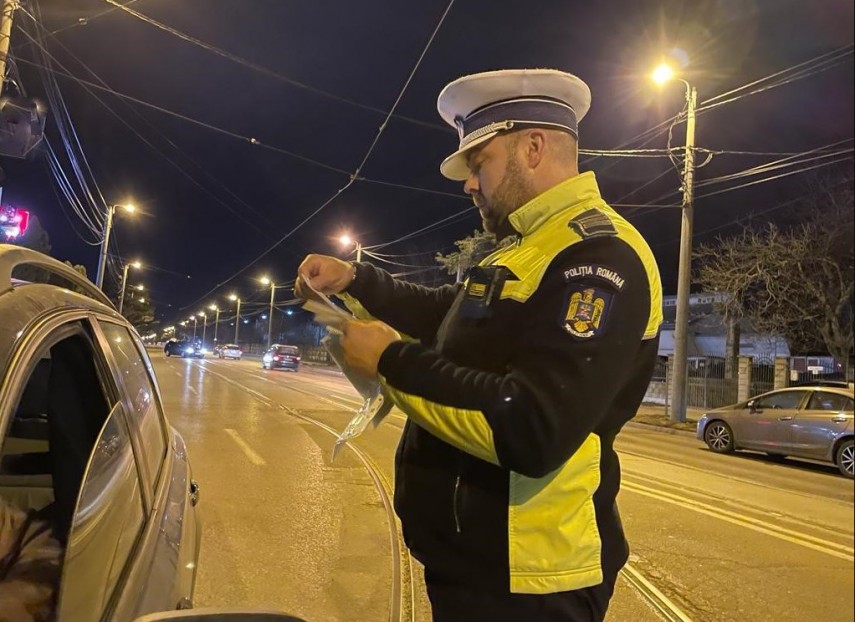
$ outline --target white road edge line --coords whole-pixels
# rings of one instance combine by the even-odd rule
[[[620,488],[631,492],[663,501],[743,527],[767,535],[851,562],[855,560],[850,547],[777,526],[769,527],[764,526],[759,520],[733,512],[708,505],[701,502],[681,497],[634,483],[629,482],[624,479]]]
[[[229,434],[246,455],[250,462],[257,466],[263,466],[267,463],[260,455],[253,450],[245,440],[241,437],[237,431],[233,429],[225,428],[225,432]]]

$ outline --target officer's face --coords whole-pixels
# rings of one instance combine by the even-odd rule
[[[510,214],[536,195],[529,180],[524,176],[521,158],[517,152],[519,135],[499,135],[480,148],[473,150],[468,159],[470,174],[464,185],[464,191],[472,196],[474,202],[480,213],[485,231],[496,234],[500,239],[514,232],[507,219]]]

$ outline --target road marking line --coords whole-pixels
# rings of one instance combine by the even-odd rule
[[[187,386],[187,389],[195,395],[197,396],[199,395],[197,390],[193,387],[191,386]]]
[[[734,512],[715,507],[698,501],[684,498],[638,484],[632,483],[624,479],[622,488],[635,493],[663,501],[740,526],[795,544],[803,546],[850,562],[855,561],[852,548],[847,546],[777,526],[767,527],[762,521]]]
[[[258,466],[262,466],[266,464],[265,460],[249,446],[247,442],[242,439],[236,430],[226,428],[225,432],[230,435],[233,439],[243,451],[250,461],[252,463]]]

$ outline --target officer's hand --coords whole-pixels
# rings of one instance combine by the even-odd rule
[[[323,255],[309,254],[298,268],[298,276],[295,286],[295,293],[303,299],[307,299],[309,294],[303,281],[307,279],[315,290],[328,295],[337,294],[345,290],[354,278],[355,270],[353,265],[337,258]]]
[[[361,375],[373,379],[377,377],[377,369],[380,357],[389,344],[402,338],[400,334],[385,323],[378,321],[351,320],[345,324],[343,330],[344,335],[341,342],[344,351],[345,361],[352,369]]]

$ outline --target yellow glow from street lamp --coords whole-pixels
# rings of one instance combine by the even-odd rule
[[[236,294],[232,294],[229,296],[229,300],[236,301],[238,300],[238,296]]]
[[[135,261],[130,264],[133,268],[137,269],[141,269],[142,267],[142,263],[139,261]]]
[[[259,280],[262,284],[267,285],[269,285],[271,282],[270,278],[266,276],[264,276],[259,279]]]
[[[218,309],[217,305],[213,304],[211,304],[208,308],[211,310],[215,311],[219,310]]]
[[[122,208],[126,211],[130,213],[136,212],[136,208],[134,204],[129,203],[122,206]]]
[[[143,291],[144,289],[144,285],[140,284],[136,286],[136,289],[139,291]]]
[[[348,235],[346,234],[339,237],[339,241],[342,245],[347,246],[349,246],[353,244],[353,239]]]
[[[665,63],[662,63],[655,68],[652,74],[653,80],[658,84],[663,84],[673,79],[674,77],[674,72],[671,66]]]
[[[140,304],[145,303],[146,299],[143,297],[142,296],[139,300]]]

